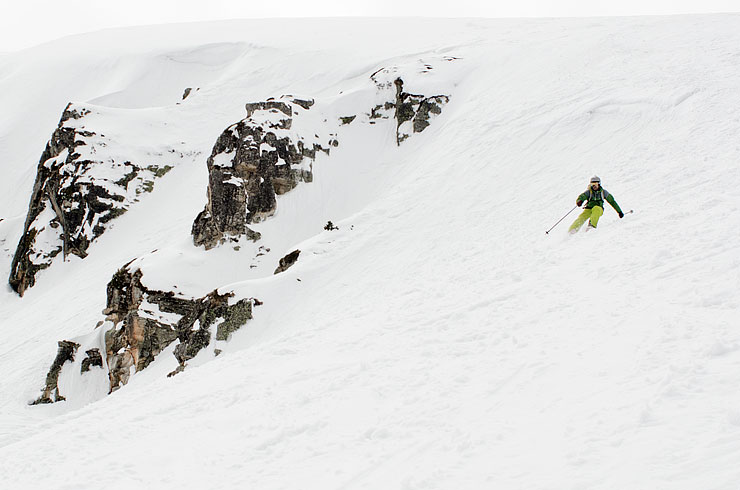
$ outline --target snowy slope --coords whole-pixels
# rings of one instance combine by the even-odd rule
[[[330,20],[229,22],[108,31],[69,39],[0,58],[0,172],[0,271],[6,278],[23,223],[39,156],[67,101],[111,107],[117,124],[130,125],[140,110],[170,122],[174,130],[160,134],[163,147],[184,141],[188,154],[94,244],[88,257],[54,264],[21,299],[7,287],[0,294],[0,468],[9,488],[142,488],[551,489],[736,489],[740,478],[740,299],[738,163],[740,124],[740,16],[560,20]],[[316,158],[313,181],[279,197],[276,216],[253,227],[263,235],[261,243],[206,251],[193,246],[189,228],[206,201],[206,158],[221,131],[244,116],[244,103],[287,94],[314,96],[324,113],[337,117],[370,101],[369,75],[390,65],[414,73],[420,60],[435,66],[434,75],[415,77],[416,88],[450,94],[450,103],[428,129],[397,146],[392,124],[341,126],[338,149]],[[262,300],[251,321],[222,345],[220,357],[204,350],[181,375],[166,378],[177,362],[168,352],[109,397],[77,387],[83,396],[47,406],[27,406],[39,393],[59,340],[92,334],[106,302],[106,285],[117,268],[137,257],[147,286],[179,289],[196,297],[218,288]],[[595,172],[628,214],[622,221],[608,208],[595,233],[566,236],[570,216],[549,235],[542,233],[570,209]],[[295,248],[302,251],[297,265],[273,277],[278,259]],[[177,105],[186,86],[201,89]],[[256,262],[256,246],[272,250]],[[331,219],[340,230],[322,229]]]

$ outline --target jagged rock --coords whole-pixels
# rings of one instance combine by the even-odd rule
[[[252,318],[252,307],[263,304],[254,298],[251,299],[242,299],[232,306],[228,308],[223,317],[223,321],[217,326],[216,337],[216,341],[228,341],[232,333],[236,331],[249,320]]]
[[[395,88],[395,99],[373,107],[368,115],[371,125],[375,120],[395,118],[396,124],[396,140],[398,145],[414,133],[420,133],[429,126],[431,117],[441,114],[442,109],[449,101],[449,95],[437,95],[429,96],[414,94],[404,91],[404,80],[397,74],[398,70],[395,66],[390,68],[381,68],[372,74],[371,78],[379,90],[384,91]],[[425,64],[424,72],[431,71],[431,66]],[[453,57],[444,61],[454,61]]]
[[[111,392],[128,382],[132,369],[136,372],[146,368],[160,352],[179,336],[174,326],[167,323],[157,303],[148,301],[150,293],[141,283],[142,272],[138,269],[133,272],[129,271],[128,264],[116,272],[107,287],[107,306],[102,312],[113,325],[105,334],[105,348]]]
[[[307,100],[303,100],[295,98],[293,98],[293,103],[294,103],[302,107],[307,110],[314,105],[315,101],[311,99]]]
[[[87,357],[82,361],[81,368],[81,374],[90,371],[91,366],[103,367],[103,363],[101,354],[99,349],[91,349],[86,351]]]
[[[403,89],[403,79],[397,78],[394,82],[397,91],[395,107],[395,115],[397,123],[397,144],[399,144],[409,137],[413,133],[420,133],[429,126],[430,114],[438,115],[441,114],[442,107],[449,102],[449,97],[445,95],[437,95],[429,97],[421,95],[407,93]]]
[[[84,118],[91,110],[74,106],[70,103],[65,110],[40,159],[23,233],[13,258],[9,280],[11,287],[20,295],[35,284],[35,274],[49,266],[57,255],[61,254],[66,258],[70,253],[84,259],[91,243],[103,233],[111,220],[126,212],[138,193],[151,191],[154,179],[163,175],[173,167],[139,166],[129,161],[120,162],[101,159],[100,153],[108,144],[108,137],[85,129]]]
[[[140,269],[130,270],[128,263],[116,272],[107,287],[107,303],[103,313],[107,318],[95,328],[106,328],[100,349],[94,348],[86,351],[87,357],[81,362],[80,375],[87,373],[92,366],[107,367],[109,393],[115,391],[127,383],[132,375],[148,367],[165,348],[177,341],[174,354],[180,366],[172,374],[185,370],[186,362],[211,343],[213,328],[216,341],[225,341],[252,318],[252,306],[261,302],[254,298],[246,298],[229,305],[233,293],[222,294],[215,290],[201,298],[184,298],[172,292],[149,289],[141,283],[143,275]],[[50,403],[64,399],[57,386],[59,374],[65,362],[74,361],[74,355],[80,344],[63,340],[59,345],[59,352],[49,372],[42,395],[35,403]],[[101,349],[106,357],[104,364]]]
[[[133,367],[137,372],[145,369],[164,348],[177,339],[179,343],[173,352],[181,367],[211,342],[211,328],[215,325],[217,329],[216,340],[227,340],[228,334],[238,329],[251,318],[252,299],[244,299],[231,306],[228,301],[234,293],[221,294],[214,290],[203,298],[191,299],[177,297],[174,293],[147,289],[141,282],[142,272],[138,269],[132,273],[126,266],[116,273],[108,286],[108,304],[103,313],[117,326],[106,333],[106,350],[110,372],[111,392],[126,383]],[[218,334],[224,328],[227,333]]]
[[[299,256],[301,251],[299,250],[295,250],[279,260],[279,265],[274,272],[274,274],[278,274],[284,272],[297,262]]]
[[[210,249],[230,238],[236,239],[243,236],[256,242],[261,236],[246,225],[269,218],[274,214],[277,204],[276,196],[290,191],[300,182],[312,182],[312,163],[318,150],[329,153],[328,145],[335,146],[339,143],[331,136],[324,148],[318,135],[302,135],[295,131],[295,120],[313,105],[313,101],[297,99],[291,96],[284,96],[279,100],[271,100],[246,104],[247,117],[226,129],[217,140],[207,161],[209,176],[206,207],[195,219],[192,229],[194,244]],[[306,143],[306,138],[310,138],[312,143]]]
[[[46,383],[41,396],[31,404],[33,405],[42,404],[46,404],[66,400],[59,392],[58,383],[59,375],[64,364],[69,361],[74,361],[75,355],[80,345],[74,342],[64,340],[58,342],[58,350],[57,355],[46,377]]]

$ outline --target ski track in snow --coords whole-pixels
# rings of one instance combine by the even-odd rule
[[[276,22],[204,24],[193,35],[162,25],[177,41],[153,41],[158,28],[142,29],[132,52],[112,51],[113,69],[100,51],[118,32],[103,32],[89,54],[67,54],[52,65],[64,82],[54,92],[43,81],[41,64],[94,37],[74,38],[9,57],[16,68],[0,81],[0,94],[11,115],[1,126],[3,162],[0,269],[7,278],[13,247],[19,236],[38,157],[67,99],[158,110],[192,152],[91,246],[89,258],[54,264],[22,299],[2,291],[0,330],[0,468],[8,488],[152,488],[481,489],[737,489],[740,455],[740,280],[738,175],[740,120],[739,16],[718,15],[661,18],[501,21],[392,21],[393,29],[379,30],[372,20],[295,22],[286,37],[265,35]],[[206,200],[206,158],[219,132],[243,116],[243,103],[288,92],[330,99],[384,65],[441,55],[461,58],[442,75],[452,99],[432,125],[397,148],[391,126],[340,128],[340,147],[314,162],[315,179],[280,197],[276,217],[256,226],[272,251],[251,270],[257,245],[206,251],[193,248],[189,228]],[[165,378],[177,362],[168,350],[118,392],[92,403],[28,407],[41,388],[59,340],[91,333],[105,304],[105,287],[115,269],[140,256],[156,285],[171,281],[192,294],[221,287],[265,302],[216,358],[206,349],[179,376]],[[542,233],[570,209],[594,172],[628,214],[622,221],[608,206],[596,232],[566,235],[575,211],[548,235]],[[176,107],[184,63],[201,89]],[[280,257],[297,247],[303,251],[297,264],[279,276],[270,275]],[[41,95],[38,120],[12,99],[24,85],[21,102]],[[335,232],[321,230],[329,218],[340,227]],[[74,84],[85,71],[101,75]]]

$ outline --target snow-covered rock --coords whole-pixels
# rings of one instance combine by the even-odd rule
[[[390,91],[391,87],[395,90],[395,98],[384,103],[374,106],[369,115],[369,119],[375,119],[393,117],[396,122],[396,140],[399,145],[414,133],[420,133],[430,125],[430,119],[440,114],[443,108],[450,100],[449,95],[426,95],[409,93],[404,90],[404,80],[400,77],[401,68],[395,66],[388,68],[383,68],[372,74],[371,78],[380,91]],[[427,73],[433,69],[432,65],[424,62],[424,68],[421,73]],[[444,58],[441,62],[451,62],[456,58]]]
[[[89,246],[110,226],[110,222],[127,211],[140,195],[152,191],[155,179],[163,176],[171,169],[175,159],[170,159],[171,165],[162,162],[161,157],[142,162],[131,155],[133,151],[120,141],[119,135],[110,134],[106,129],[117,115],[106,113],[105,109],[70,103],[65,110],[40,159],[22,237],[14,254],[9,282],[15,291],[22,296],[27,289],[35,284],[37,272],[50,266],[55,258],[60,255],[65,259],[71,254],[81,258],[87,257]]]
[[[341,116],[330,126],[320,109],[313,109],[310,117],[306,117],[308,111],[315,107],[315,100],[283,96],[278,99],[246,104],[247,117],[227,128],[218,139],[207,162],[209,172],[208,201],[205,208],[194,221],[192,231],[194,244],[210,249],[227,240],[237,241],[242,235],[255,242],[261,235],[246,225],[265,220],[275,213],[277,206],[276,196],[284,194],[297,186],[299,182],[311,182],[313,178],[313,163],[317,150],[329,154],[331,148],[339,145],[336,126],[352,124],[358,115]],[[362,122],[373,124],[379,119],[394,119],[396,139],[398,145],[412,134],[422,132],[449,101],[449,95],[422,95],[404,92],[403,73],[414,65],[379,69],[368,77],[376,89],[376,96],[386,100],[372,107],[355,107],[363,115]],[[434,68],[425,62],[423,74]],[[443,58],[443,62],[453,62],[456,58]]]
[[[209,172],[208,201],[205,208],[196,218],[192,230],[194,243],[209,249],[230,238],[236,240],[243,235],[252,240],[258,240],[260,235],[249,228],[247,224],[261,221],[273,215],[277,205],[276,195],[285,194],[301,182],[312,182],[312,163],[317,151],[329,152],[331,147],[338,144],[334,134],[329,133],[319,136],[317,127],[303,124],[304,115],[314,104],[314,100],[305,100],[283,95],[279,100],[272,99],[262,102],[246,104],[247,117],[227,128],[218,139],[207,162]]]
[[[116,272],[107,287],[107,304],[103,312],[105,318],[98,323],[95,332],[78,339],[60,341],[57,355],[49,371],[41,396],[32,403],[36,404],[51,403],[68,399],[60,391],[58,380],[63,369],[73,372],[69,376],[91,377],[87,373],[95,366],[102,367],[107,376],[107,393],[113,392],[127,383],[132,375],[147,368],[161,352],[176,341],[173,352],[179,366],[170,375],[181,372],[188,361],[213,342],[226,340],[252,318],[252,306],[260,302],[254,298],[235,300],[233,293],[221,293],[214,291],[201,298],[186,298],[171,291],[150,290],[141,283],[142,273],[140,269],[130,270],[128,264]],[[86,345],[86,356],[82,359],[75,359],[81,345]],[[101,354],[105,352],[105,363]]]

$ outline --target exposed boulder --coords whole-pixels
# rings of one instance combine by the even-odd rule
[[[273,274],[278,274],[284,272],[296,263],[301,252],[300,250],[295,250],[284,257],[280,259],[279,264]]]
[[[311,182],[313,178],[312,164],[318,150],[329,153],[329,148],[337,144],[334,135],[329,134],[322,138],[315,133],[315,126],[308,126],[311,130],[303,135],[297,124],[304,117],[315,102],[296,98],[284,95],[280,100],[270,99],[266,101],[246,104],[247,117],[227,128],[218,138],[208,159],[209,181],[206,207],[195,219],[192,229],[194,244],[210,249],[229,239],[237,240],[243,236],[254,242],[261,237],[246,225],[267,219],[275,213],[277,202],[276,196],[290,191],[301,182]]]
[[[103,313],[106,319],[99,323],[97,328],[106,330],[94,336],[102,339],[101,345],[87,350],[79,368],[80,375],[87,376],[92,367],[98,366],[107,370],[108,393],[115,391],[127,383],[132,375],[148,367],[163,350],[173,343],[177,342],[173,352],[179,366],[172,374],[182,371],[189,360],[214,341],[225,341],[252,318],[253,305],[262,304],[253,297],[234,301],[232,292],[223,294],[214,291],[201,298],[186,298],[169,291],[160,291],[147,288],[141,281],[143,275],[140,269],[130,270],[128,264],[116,272],[107,287],[107,303]],[[59,374],[64,364],[74,360],[80,343],[61,340],[57,356],[49,372],[42,395],[35,403],[50,403],[66,399],[59,392],[58,382]]]
[[[191,87],[186,87],[182,96],[182,100],[184,100],[190,96],[193,93],[200,90],[200,88],[195,88],[195,89]]]
[[[11,287],[22,296],[27,288],[34,286],[36,274],[51,265],[53,259],[61,253],[65,258],[70,254],[83,258],[87,255],[90,244],[104,232],[111,221],[124,213],[140,193],[151,191],[154,179],[163,176],[172,166],[145,165],[108,158],[105,150],[110,142],[109,138],[86,129],[85,118],[92,111],[68,104],[40,159],[23,233],[13,258],[9,280]]]

